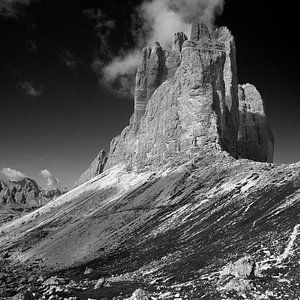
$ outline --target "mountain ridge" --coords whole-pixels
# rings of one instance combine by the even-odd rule
[[[55,198],[63,194],[63,192],[57,188],[45,189],[41,188],[33,179],[26,177],[19,180],[8,180],[0,179],[0,223],[10,220],[19,215],[23,213],[37,208],[41,206]]]
[[[112,141],[105,165],[100,161],[103,170],[121,162],[126,162],[129,168],[137,167],[142,169],[144,165],[163,164],[163,160],[174,159],[178,156],[185,157],[191,157],[197,153],[201,147],[212,147],[224,149],[234,157],[247,158],[258,161],[273,162],[274,150],[274,138],[268,123],[263,101],[261,96],[255,87],[251,84],[239,85],[237,72],[235,40],[228,28],[222,26],[211,33],[204,23],[193,22],[190,39],[183,33],[174,33],[172,50],[164,50],[157,41],[153,46],[144,48],[137,68],[134,98],[134,112],[127,127],[116,137]],[[95,175],[100,174],[89,168],[86,172]]]
[[[300,163],[278,166],[272,163],[274,140],[267,121],[263,100],[256,88],[252,84],[238,85],[236,69],[234,39],[227,27],[210,32],[204,23],[193,23],[190,39],[181,33],[175,34],[173,50],[164,51],[158,43],[144,49],[136,72],[135,109],[128,126],[112,141],[107,160],[100,154],[82,177],[82,184],[40,208],[15,220],[0,225],[0,252],[7,255],[1,263],[8,279],[13,281],[0,287],[7,297],[14,295],[20,284],[24,290],[33,289],[37,298],[51,298],[76,297],[80,299],[187,299],[279,299],[287,296],[291,299],[299,299],[299,259]]]

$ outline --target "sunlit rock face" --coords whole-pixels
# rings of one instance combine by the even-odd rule
[[[226,91],[224,77],[224,67],[227,61],[227,53],[232,49],[220,40],[226,35],[221,32],[213,38],[206,25],[202,23],[194,23],[191,30],[191,36],[189,41],[183,33],[175,33],[173,46],[171,51],[163,51],[157,42],[152,49],[145,48],[139,63],[136,79],[135,106],[135,112],[130,124],[121,134],[112,141],[106,169],[120,162],[126,162],[131,166],[158,165],[179,157],[188,159],[204,147],[208,147],[217,149],[224,148],[236,157],[237,131],[237,120],[233,120],[232,112],[238,112],[238,101],[234,100],[234,109],[232,102],[227,108],[226,97]]]
[[[80,177],[78,181],[78,182],[75,183],[75,186],[77,186],[84,183],[85,182],[102,173],[106,162],[107,160],[107,156],[106,152],[102,149],[94,160],[91,165]]]
[[[263,162],[273,162],[274,150],[274,138],[268,124],[262,99],[260,94],[254,86],[250,84],[243,85],[239,85],[239,108],[240,112],[239,119],[238,151],[240,157]]]
[[[225,27],[221,27],[211,32],[204,23],[195,22],[192,26],[189,40],[184,33],[175,33],[172,48],[165,51],[157,41],[152,47],[144,48],[137,67],[134,101],[134,112],[129,124],[117,137],[112,140],[105,170],[121,162],[125,163],[130,167],[158,166],[176,160],[187,160],[197,155],[198,151],[208,148],[217,151],[224,150],[236,158],[240,157],[260,161],[273,162],[273,142],[260,95],[247,88],[243,93],[238,85],[235,41],[230,31]],[[248,117],[251,111],[257,116],[253,126]],[[255,134],[253,130],[249,134],[250,127],[260,128]],[[254,96],[255,102],[251,100]],[[259,118],[261,112],[263,117]]]

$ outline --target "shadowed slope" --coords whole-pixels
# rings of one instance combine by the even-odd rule
[[[128,173],[120,164],[36,211],[17,220],[0,227],[0,240],[1,250],[8,248],[14,251],[14,258],[29,264],[37,262],[48,270],[59,270],[88,264],[102,273],[111,274],[123,274],[131,272],[147,283],[154,279],[173,277],[172,282],[188,283],[192,280],[203,287],[203,283],[198,282],[201,276],[208,275],[222,267],[230,258],[239,257],[244,253],[254,254],[258,260],[263,258],[260,250],[261,244],[266,245],[269,251],[279,256],[288,242],[288,237],[294,226],[298,224],[300,176],[300,164],[276,166],[272,164],[251,162],[246,160],[235,160],[225,153],[207,155],[203,153],[199,158],[180,166],[168,166],[163,170],[139,173],[134,171]],[[213,280],[207,287],[210,293],[217,291]],[[197,295],[203,295],[202,289],[197,291]],[[296,258],[299,252],[294,252]]]

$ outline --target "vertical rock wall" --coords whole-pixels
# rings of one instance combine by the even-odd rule
[[[273,137],[267,122],[263,102],[260,95],[253,85],[238,86],[236,58],[236,48],[234,38],[226,27],[217,28],[212,34],[205,24],[197,22],[192,25],[190,40],[182,33],[175,33],[173,47],[169,50],[163,50],[157,41],[153,46],[144,48],[137,68],[134,101],[134,112],[129,124],[111,143],[105,170],[121,162],[131,166],[158,165],[177,158],[183,158],[187,159],[208,147],[217,151],[221,149],[229,152],[232,156],[246,158],[258,161],[273,162]],[[95,174],[93,164],[90,168],[93,172],[87,172],[89,178],[91,173]]]
[[[145,101],[134,114],[134,121],[116,138],[112,142],[106,169],[120,162],[126,162],[131,165],[149,165],[163,163],[175,157],[189,157],[206,146],[217,147],[221,145],[223,140],[226,148],[230,149],[231,137],[231,131],[226,122],[226,118],[230,118],[230,112],[226,116],[225,85],[223,76],[226,57],[225,45],[217,40],[212,38],[207,27],[203,24],[196,23],[192,26],[191,39],[187,41],[184,35],[179,33],[174,36],[174,45],[172,51],[166,51],[162,52],[157,43],[154,51],[144,50],[137,74],[137,84],[135,96],[135,104]],[[145,64],[145,57],[151,57],[151,53],[163,55],[164,59],[155,59],[153,63],[149,64],[150,60]],[[155,89],[148,89],[149,82],[159,84],[160,80],[164,81]],[[164,68],[158,66],[157,62],[164,63]],[[147,79],[153,77],[157,79],[159,73],[159,80]],[[140,123],[136,132],[136,123]],[[149,67],[155,64],[155,68]]]
[[[103,150],[102,149],[94,160],[89,168],[81,175],[79,179],[75,184],[75,186],[77,186],[85,182],[102,173],[107,160],[107,155],[105,151]]]
[[[239,121],[238,144],[238,153],[241,158],[246,158],[257,161],[266,162],[273,162],[274,150],[274,138],[267,121],[264,105],[261,96],[255,87],[249,83],[244,85],[239,85]]]

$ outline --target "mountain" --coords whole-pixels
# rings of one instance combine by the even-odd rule
[[[0,223],[11,219],[22,214],[22,212],[27,212],[31,210],[39,207],[43,205],[53,199],[63,194],[59,189],[51,189],[45,190],[38,186],[38,185],[33,179],[27,178],[20,179],[22,180],[14,181],[0,180]]]
[[[175,33],[172,50],[163,50],[157,41],[152,48],[148,47],[144,48],[137,69],[134,102],[134,113],[130,120],[130,124],[123,130],[119,136],[112,140],[108,157],[104,160],[98,156],[86,172],[90,175],[92,170],[99,165],[99,169],[107,169],[121,162],[125,162],[129,168],[159,165],[175,159],[188,160],[204,147],[213,148],[219,148],[228,151],[233,157],[247,158],[257,161],[273,162],[274,146],[274,138],[268,124],[263,101],[255,86],[250,84],[238,85],[237,74],[235,41],[229,30],[225,27],[218,28],[211,34],[205,24],[193,23],[190,40],[182,33]],[[78,182],[84,182],[84,174]],[[92,172],[96,176],[100,172]]]
[[[256,88],[250,84],[238,85],[234,38],[226,27],[218,28],[211,33],[204,23],[194,23],[189,39],[182,33],[175,34],[173,48],[165,51],[157,42],[152,48],[145,48],[137,68],[134,112],[127,127],[112,141],[106,163],[100,172],[101,159],[97,159],[92,166],[94,177],[53,201],[34,211],[0,227],[0,251],[3,255],[2,266],[5,280],[0,288],[5,296],[12,296],[21,291],[16,297],[33,297],[45,299],[76,297],[80,299],[290,299],[299,299],[299,263],[300,163],[278,166],[273,163],[274,141],[267,119],[263,100]]]
[[[102,173],[107,160],[107,156],[106,152],[102,149],[94,160],[89,168],[81,175],[79,179],[75,184],[75,186],[77,186],[85,182]]]

